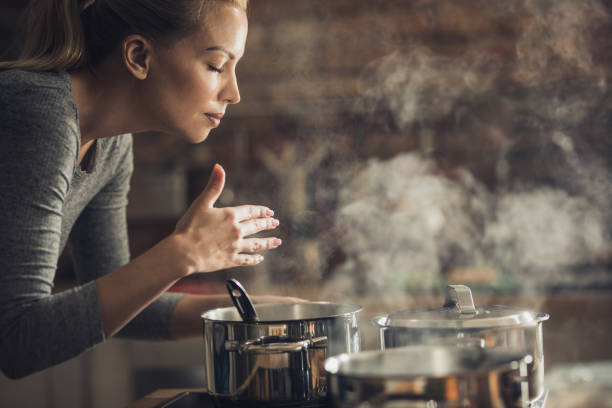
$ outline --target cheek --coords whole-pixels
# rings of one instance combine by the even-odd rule
[[[194,76],[185,81],[178,87],[176,96],[180,105],[189,109],[190,110],[198,110],[205,113],[215,101],[215,94],[216,80],[213,78],[209,78],[206,76]]]
[[[214,102],[215,88],[215,83],[213,80],[209,80],[201,79],[198,83],[193,83],[190,91],[195,98],[202,100],[202,102]]]

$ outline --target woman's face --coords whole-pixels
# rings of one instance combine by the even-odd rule
[[[247,35],[248,25],[247,18],[244,12],[232,6],[221,4],[212,8],[207,16],[203,19],[201,28],[195,33],[179,40],[167,47],[157,48],[153,55],[150,73],[146,82],[143,102],[150,105],[147,115],[153,115],[152,119],[155,128],[194,143],[204,141],[211,130],[219,125],[229,104],[239,103],[240,99],[235,70],[237,63],[243,55]]]

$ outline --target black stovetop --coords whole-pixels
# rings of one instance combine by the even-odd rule
[[[157,406],[156,408],[248,408],[327,408],[332,406],[325,400],[321,400],[294,402],[268,402],[246,401],[239,401],[231,400],[227,398],[215,397],[205,392],[184,392],[169,400]]]

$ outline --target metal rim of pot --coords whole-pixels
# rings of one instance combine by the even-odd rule
[[[234,323],[260,325],[273,324],[289,324],[298,321],[318,321],[328,319],[334,319],[344,317],[348,317],[363,310],[362,306],[351,304],[344,304],[322,301],[317,301],[313,302],[304,302],[291,304],[283,303],[261,303],[253,305],[260,316],[259,320],[250,322],[243,321],[241,316],[236,311],[234,307],[218,308],[206,311],[201,314],[201,318],[218,323]],[[268,308],[293,306],[294,305],[310,305],[327,307],[332,308],[346,308],[345,312],[316,316],[316,315],[304,317],[273,319],[266,319],[265,314],[261,316],[261,312]],[[231,319],[222,319],[216,318],[210,315],[223,314],[227,314],[233,315]]]

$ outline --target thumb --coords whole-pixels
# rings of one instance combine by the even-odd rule
[[[221,165],[215,164],[208,182],[207,185],[201,195],[202,204],[208,207],[213,207],[215,203],[221,194],[224,187],[225,181],[225,172]]]

